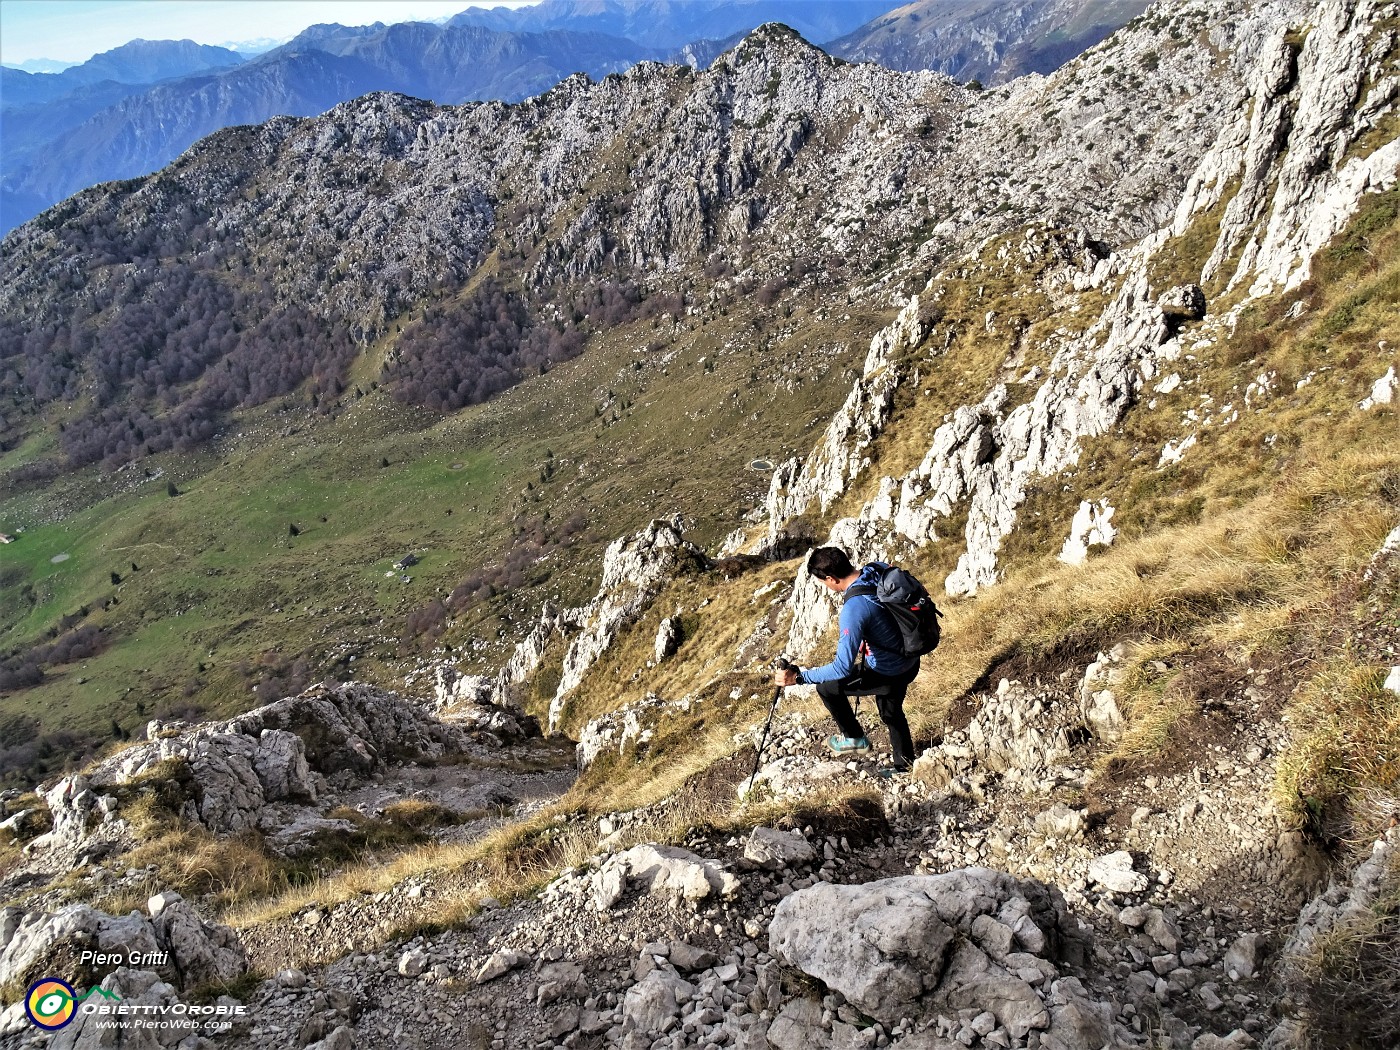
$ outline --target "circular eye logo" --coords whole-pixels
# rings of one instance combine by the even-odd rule
[[[72,1020],[75,1010],[76,993],[72,986],[62,979],[52,978],[43,978],[30,985],[26,998],[26,1012],[31,1022],[38,1027],[48,1030],[60,1029]]]

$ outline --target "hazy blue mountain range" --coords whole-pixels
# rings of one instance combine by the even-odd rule
[[[32,73],[9,67],[0,67],[0,103],[7,109],[44,103],[64,98],[84,89],[107,82],[128,85],[149,85],[160,81],[206,71],[236,66],[244,61],[244,56],[225,48],[198,44],[190,40],[171,40],[153,41],[137,39],[56,73]]]
[[[1025,0],[1011,4],[1003,0],[917,0],[880,16],[826,45],[829,52],[852,61],[875,62],[888,68],[910,70],[933,69],[963,81],[975,79],[992,86],[1029,73],[1049,73],[1139,15],[1149,6],[1149,0]]]
[[[888,0],[727,0],[723,2],[676,2],[672,0],[545,0],[537,5],[521,8],[471,8],[453,17],[450,24],[476,25],[507,32],[558,30],[602,32],[625,37],[644,47],[666,50],[678,48],[693,41],[727,39],[768,22],[781,22],[798,31],[805,38],[818,44],[854,30],[897,6]]]
[[[3,67],[15,69],[29,73],[57,73],[80,63],[49,59],[39,58],[26,60],[18,63],[9,64]]]

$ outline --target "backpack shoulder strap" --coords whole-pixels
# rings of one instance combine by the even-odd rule
[[[878,590],[874,585],[862,584],[856,584],[848,587],[844,593],[844,597],[870,596],[874,596]]]

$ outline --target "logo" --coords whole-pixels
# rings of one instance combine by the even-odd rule
[[[61,1029],[71,1021],[75,1012],[76,994],[74,988],[66,981],[56,978],[41,978],[29,987],[25,1002],[26,1012],[30,1020],[35,1026],[47,1030]]]
[[[60,978],[44,977],[30,985],[25,998],[26,1015],[33,1025],[48,1032],[63,1029],[79,1014],[97,1018],[92,1022],[97,1031],[133,1028],[222,1032],[232,1027],[235,1019],[246,1016],[247,1007],[240,1003],[192,1004],[177,1001],[154,1003],[124,1002],[118,993],[96,986],[79,996],[72,984]]]

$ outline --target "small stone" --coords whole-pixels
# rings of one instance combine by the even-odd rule
[[[971,1022],[969,1026],[980,1037],[985,1037],[997,1028],[997,1020],[995,1014],[989,1011],[984,1011],[976,1016]]]
[[[168,905],[183,900],[182,896],[177,892],[172,890],[165,890],[148,898],[147,907],[149,915],[154,918],[160,915]]]
[[[1130,906],[1121,910],[1118,915],[1118,921],[1124,926],[1135,929],[1142,927],[1147,920],[1147,909],[1140,906]]]
[[[684,942],[672,942],[669,947],[669,956],[671,963],[680,971],[695,971],[708,969],[719,964],[720,959],[712,952],[694,947]]]
[[[1170,953],[1176,953],[1180,946],[1180,932],[1175,923],[1161,910],[1153,909],[1148,912],[1143,929],[1161,948]]]
[[[1227,975],[1233,980],[1244,980],[1256,976],[1261,959],[1268,946],[1267,938],[1257,933],[1245,933],[1236,939],[1225,954],[1224,969]]]
[[[1120,893],[1139,893],[1146,889],[1148,881],[1146,876],[1133,870],[1133,858],[1127,851],[1118,851],[1090,860],[1088,868],[1089,878],[1109,890]]]
[[[511,970],[524,965],[530,961],[529,956],[511,951],[500,951],[489,957],[478,972],[476,979],[478,984],[485,984],[502,976]]]

